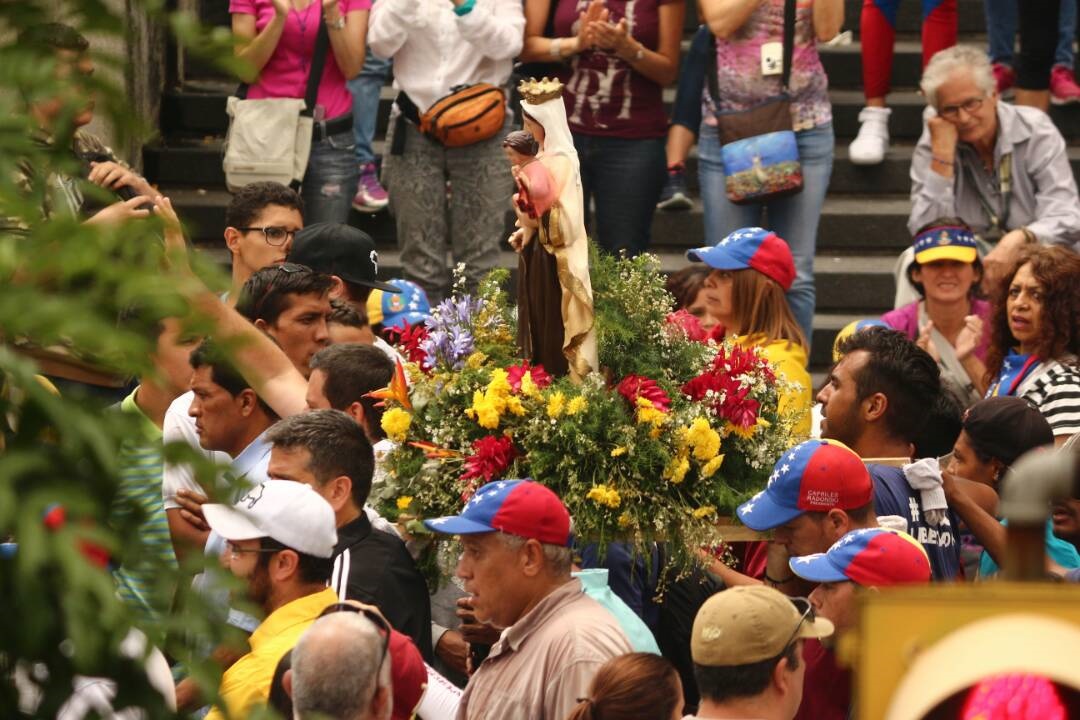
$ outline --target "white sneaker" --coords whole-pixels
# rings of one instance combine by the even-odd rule
[[[879,164],[883,161],[889,145],[888,120],[892,109],[867,106],[858,114],[861,125],[858,135],[849,147],[849,158],[852,163],[858,165],[870,165]]]

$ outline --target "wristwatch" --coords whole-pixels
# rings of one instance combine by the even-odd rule
[[[329,30],[343,30],[346,26],[346,18],[342,15],[335,21],[331,21],[324,18],[326,25]]]

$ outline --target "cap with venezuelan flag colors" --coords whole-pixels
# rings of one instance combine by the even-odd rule
[[[801,578],[814,582],[836,582],[851,581],[861,586],[881,587],[904,584],[927,583],[931,577],[931,567],[925,550],[917,540],[906,533],[884,528],[868,528],[848,532],[826,552],[793,558],[789,562],[792,571]]]

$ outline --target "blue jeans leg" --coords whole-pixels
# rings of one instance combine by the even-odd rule
[[[636,255],[647,250],[650,242],[652,221],[665,177],[666,162],[663,138],[631,139],[582,135],[574,133],[574,141],[580,159],[585,207],[589,207],[590,199],[595,203],[596,213],[593,236],[601,248],[613,253],[625,250],[629,255]]]
[[[359,178],[359,170],[355,157],[355,141],[352,129],[329,136],[313,144],[301,191],[304,207],[305,225],[321,222],[347,223],[352,200]]]
[[[984,6],[988,36],[989,56],[992,62],[1012,65],[1017,31],[1017,0],[984,0]]]
[[[1055,65],[1063,65],[1073,69],[1075,58],[1073,47],[1073,42],[1077,34],[1077,0],[1061,0],[1058,30],[1058,41],[1055,53]]]
[[[353,97],[353,108],[355,147],[356,164],[364,165],[374,161],[373,143],[379,106],[381,88],[385,84],[391,64],[390,60],[377,57],[367,49],[364,66],[357,76],[348,81],[347,85]]]
[[[682,125],[697,134],[701,123],[702,111],[702,98],[709,52],[713,46],[711,33],[707,25],[702,25],[694,35],[689,49],[680,70],[675,101],[673,107],[671,121],[673,125]]]
[[[787,295],[788,303],[809,344],[811,339],[815,302],[815,290],[813,268],[817,231],[832,168],[834,145],[833,130],[831,124],[796,133],[804,181],[803,191],[765,204],[737,205],[727,200],[722,157],[716,128],[703,125],[699,140],[699,174],[704,212],[706,241],[712,246],[731,232],[742,227],[761,225],[763,209],[767,214],[767,226],[789,243],[796,267],[796,279]]]

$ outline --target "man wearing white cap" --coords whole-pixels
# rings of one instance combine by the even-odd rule
[[[228,547],[225,556],[234,575],[246,581],[248,598],[264,610],[266,617],[249,639],[250,651],[224,672],[220,687],[221,699],[232,717],[245,717],[253,708],[266,703],[275,668],[283,655],[294,646],[301,635],[338,596],[326,586],[331,570],[331,559],[337,539],[334,512],[330,504],[308,485],[289,481],[269,480],[253,488],[233,506],[210,504],[202,506],[209,527],[226,539]],[[221,720],[224,716],[220,707],[215,706],[207,716],[208,720]]]

